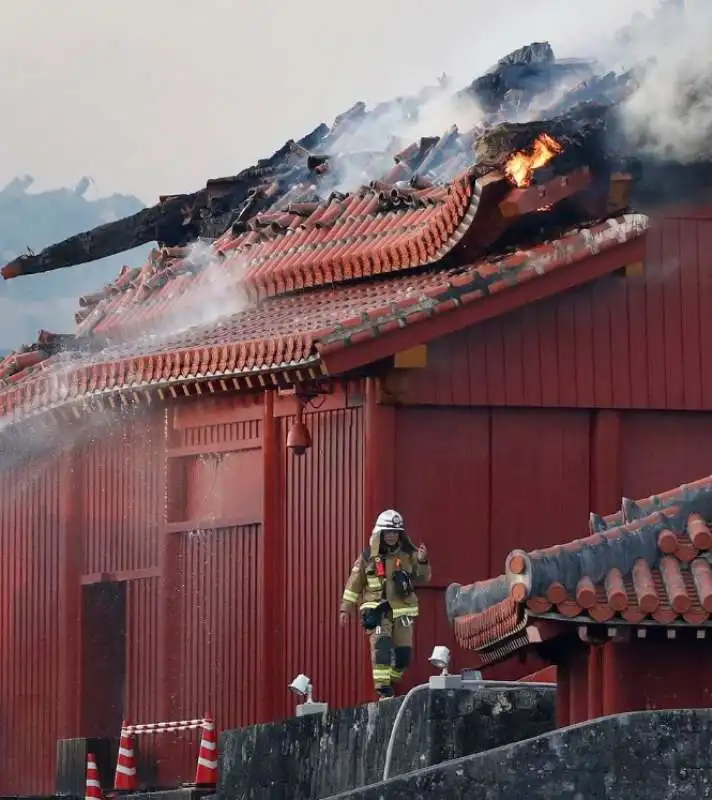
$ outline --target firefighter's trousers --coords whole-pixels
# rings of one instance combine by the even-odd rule
[[[392,684],[400,680],[411,662],[413,641],[414,619],[410,617],[401,617],[394,620],[390,611],[382,620],[380,626],[369,633],[374,686],[379,694],[390,694]]]

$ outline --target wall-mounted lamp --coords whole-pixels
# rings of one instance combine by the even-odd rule
[[[328,380],[305,385],[295,385],[288,389],[278,389],[279,396],[293,396],[296,402],[295,420],[287,434],[286,448],[293,452],[295,456],[303,456],[312,446],[312,436],[304,420],[304,413],[307,406],[315,410],[321,408],[326,400],[326,396],[333,393],[333,385]]]
[[[310,432],[303,420],[304,408],[304,403],[301,397],[297,397],[297,408],[295,421],[289,429],[287,437],[287,448],[293,452],[296,456],[303,456],[312,445],[312,440]]]

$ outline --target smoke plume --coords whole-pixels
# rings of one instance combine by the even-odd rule
[[[660,4],[656,13],[649,16],[636,14],[630,24],[623,28],[607,46],[603,57],[607,65],[617,70],[632,69],[637,88],[621,108],[621,120],[631,148],[643,154],[686,163],[709,160],[712,152],[712,4],[706,0],[669,0]]]
[[[153,323],[148,319],[131,333],[128,351],[147,353],[192,345],[200,328],[209,328],[214,331],[215,338],[219,339],[223,323],[247,307],[247,297],[243,287],[244,260],[238,256],[227,260],[218,256],[215,249],[207,242],[198,240],[185,248],[187,252],[183,258],[183,267],[189,267],[187,271],[170,282],[167,288],[173,295],[166,311],[157,316]],[[117,356],[125,355],[127,351],[125,335],[120,334],[114,351]],[[100,356],[103,361],[112,349],[110,345],[101,352]],[[187,284],[185,290],[181,291],[183,283]]]

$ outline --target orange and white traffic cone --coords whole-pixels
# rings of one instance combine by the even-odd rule
[[[195,785],[214,786],[217,782],[217,741],[214,721],[207,714],[203,722],[202,731],[195,778]]]
[[[85,800],[104,800],[104,795],[101,788],[96,760],[94,754],[88,753],[87,756],[86,779]]]
[[[128,724],[125,720],[122,725],[114,784],[114,790],[136,790],[136,775],[135,758],[133,744],[133,737],[131,733],[127,733]]]

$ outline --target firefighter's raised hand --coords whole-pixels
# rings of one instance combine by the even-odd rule
[[[420,544],[417,549],[416,555],[417,559],[420,563],[425,563],[428,559],[428,552],[426,547],[424,544]]]

